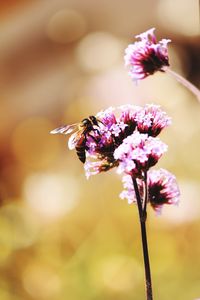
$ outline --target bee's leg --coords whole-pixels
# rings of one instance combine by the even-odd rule
[[[96,127],[94,128],[93,126],[93,131],[94,131],[98,133],[99,136],[100,134],[100,132],[98,128],[100,128],[98,123],[97,126],[95,123]]]
[[[98,123],[100,123],[104,125],[105,125],[102,121],[98,119],[97,126],[99,127],[99,124]]]
[[[96,128],[94,129],[100,136],[100,131]]]

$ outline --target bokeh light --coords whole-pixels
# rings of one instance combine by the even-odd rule
[[[84,70],[88,72],[97,71],[101,71],[110,67],[120,60],[122,56],[122,44],[117,38],[110,34],[105,32],[95,32],[87,35],[79,44],[77,48],[77,58],[81,66]]]
[[[5,230],[7,237],[8,241],[7,245],[10,245],[11,249],[18,249],[25,248],[30,246],[36,241],[39,228],[37,223],[33,215],[29,213],[29,211],[24,208],[20,207],[20,205],[16,203],[11,203],[7,205],[6,205],[2,208],[0,218],[1,216],[2,225],[6,226]],[[16,199],[15,202],[17,202]]]
[[[46,266],[42,263],[40,264],[37,262],[32,261],[27,267],[26,267],[23,273],[23,283],[26,290],[34,299],[51,299],[57,295],[60,291],[61,285],[61,281],[59,277],[55,271],[51,269],[48,265]]]
[[[164,0],[160,0],[158,6],[158,16],[162,25],[163,26],[168,29],[172,29],[175,33],[177,33],[188,36],[192,36],[199,35],[199,13],[195,13],[199,11],[199,6],[198,1],[189,1],[175,0],[177,1],[170,0],[166,1]]]
[[[86,21],[83,15],[77,11],[69,9],[64,9],[55,13],[51,18],[48,24],[47,29],[47,33],[49,37],[52,41],[65,44],[68,43],[75,41],[81,37],[85,32],[87,27],[86,22]]]
[[[38,117],[34,118],[30,118],[22,122],[18,125],[14,131],[12,139],[12,143],[13,151],[17,159],[21,162],[35,168],[40,167],[46,166],[59,155],[59,143],[57,139],[53,140],[49,134],[49,133],[53,126],[53,124],[46,119]]]
[[[39,215],[42,221],[47,220],[55,219],[65,215],[65,214],[73,209],[77,203],[78,189],[77,181],[71,177],[64,176],[60,175],[44,173],[45,174],[34,174],[29,176],[26,180],[24,186],[24,195],[28,205]]]
[[[200,191],[199,182],[191,181],[187,180],[189,181],[185,182],[179,181],[180,189],[182,194],[180,203],[175,207],[169,207],[168,209],[164,209],[163,212],[163,217],[167,220],[173,224],[177,224],[181,223],[190,222],[194,221],[195,219],[199,220],[200,210],[199,195]],[[187,200],[190,199],[189,201]]]
[[[96,281],[95,284],[99,286],[103,285],[107,289],[113,292],[121,293],[122,295],[127,293],[134,288],[133,287],[138,285],[143,275],[141,265],[137,263],[134,259],[130,257],[126,257],[122,255],[117,255],[113,256],[109,256],[103,261],[100,260],[97,264],[93,266],[92,274],[91,272],[92,281]]]

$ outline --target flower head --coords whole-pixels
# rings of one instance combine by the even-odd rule
[[[102,160],[95,161],[87,160],[85,164],[84,165],[85,173],[87,180],[91,175],[95,175],[98,174],[102,172],[105,172],[118,165],[118,162],[116,161],[112,161],[112,162],[106,159]]]
[[[111,107],[110,107],[105,110],[100,111],[97,115],[97,118],[101,120],[104,125],[109,129],[112,125],[117,123],[116,116],[114,114],[115,108]]]
[[[178,187],[175,176],[166,170],[162,169],[158,170],[151,170],[148,175],[148,186],[149,202],[156,212],[160,213],[161,209],[164,204],[178,204],[180,195],[179,187]]]
[[[120,194],[121,195],[119,195],[122,200],[127,199],[127,200],[129,204],[136,203],[136,197],[131,176],[129,175],[125,175],[122,177],[122,181],[124,189]]]
[[[170,204],[178,204],[180,195],[179,187],[178,187],[175,176],[166,170],[162,169],[157,170],[149,170],[147,179],[148,191],[148,201],[151,205],[154,210],[159,214],[164,204],[172,205]],[[136,202],[136,198],[131,176],[129,175],[124,175],[122,179],[124,190],[121,192],[120,197],[122,199],[127,199],[129,204]],[[137,181],[141,198],[145,197],[144,196],[144,187],[143,183],[141,179],[137,179]]]
[[[135,106],[131,105],[126,105],[128,106],[119,107],[117,113],[118,111],[118,117],[114,108],[110,108],[97,114],[97,117],[100,122],[99,128],[91,132],[87,135],[86,146],[87,150],[88,158],[85,165],[86,175],[88,177],[91,175],[97,174],[101,172],[106,171],[118,165],[118,161],[114,157],[114,152],[117,147],[122,144],[124,139],[128,136],[132,134],[136,128],[136,124],[135,117],[136,112],[139,108]]]
[[[149,168],[155,165],[158,161],[162,154],[167,151],[167,145],[165,144],[157,138],[151,137],[146,134],[142,134],[136,131],[131,135],[124,139],[122,144],[115,150],[114,154],[114,158],[119,161],[119,165],[118,172],[120,173],[125,172],[125,173],[135,177],[139,177],[139,178],[143,176],[143,172],[149,170]]]
[[[148,76],[153,74],[157,71],[163,71],[163,67],[169,66],[169,60],[168,55],[167,44],[171,41],[168,39],[163,39],[157,43],[154,32],[155,28],[153,28],[135,37],[140,39],[140,40],[128,46],[125,51],[125,65],[130,67],[130,74],[134,81],[146,78]]]
[[[160,106],[151,104],[146,104],[145,107],[138,110],[135,116],[135,120],[137,124],[137,128],[140,133],[146,133],[150,136],[156,137],[161,131],[164,128],[170,125],[171,123],[171,118],[169,118],[165,112],[160,109]]]

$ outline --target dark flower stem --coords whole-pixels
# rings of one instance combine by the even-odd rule
[[[141,231],[142,240],[143,254],[145,271],[146,287],[146,299],[149,300],[153,300],[152,284],[151,279],[151,275],[149,258],[148,249],[147,235],[146,230],[146,221],[147,217],[145,199],[144,201],[144,209],[143,210],[142,203],[139,191],[138,186],[136,179],[132,177],[133,184],[135,191],[137,201],[137,205],[139,214]],[[147,189],[145,192],[145,198],[147,197]],[[145,185],[146,186],[147,186],[146,182]]]
[[[145,191],[144,200],[143,207],[143,211],[146,212],[148,197],[148,192],[147,177],[147,171],[145,171],[144,174],[144,193]]]
[[[163,69],[164,71],[172,76],[179,82],[194,94],[200,103],[200,90],[190,82],[186,79],[168,67]]]

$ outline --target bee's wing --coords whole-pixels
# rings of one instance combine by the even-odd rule
[[[79,139],[80,139],[81,131],[76,131],[78,132],[73,133],[70,137],[68,141],[68,146],[70,150],[74,149],[76,146]]]
[[[64,125],[59,127],[55,129],[50,132],[52,134],[69,134],[75,130],[78,126],[78,123],[74,123],[76,124],[68,125]]]

